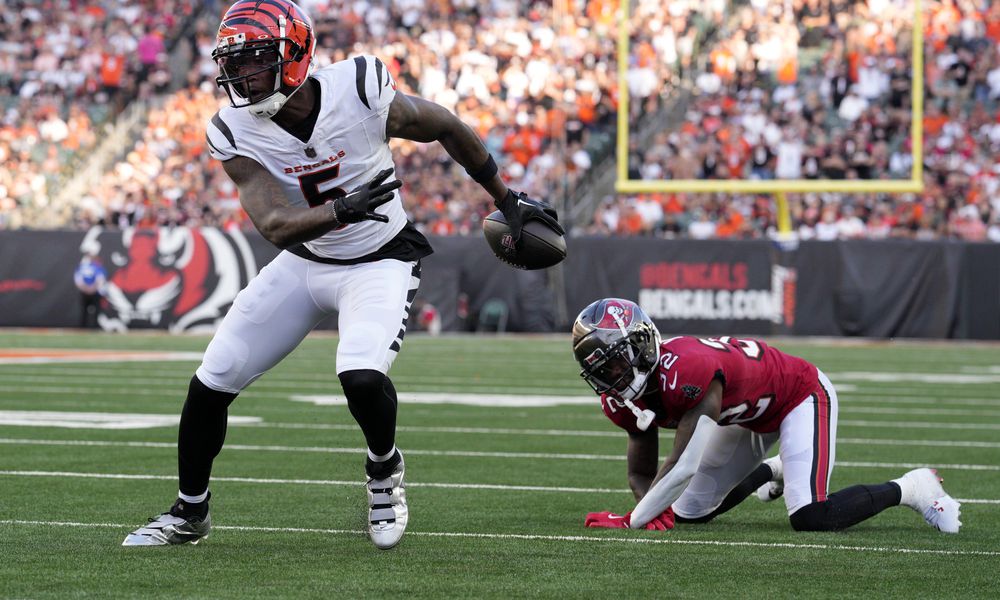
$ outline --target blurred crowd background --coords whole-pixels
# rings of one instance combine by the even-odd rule
[[[632,130],[628,170],[634,179],[908,179],[913,166],[910,119],[912,3],[892,0],[745,0],[641,0],[633,3],[628,78]],[[217,71],[210,57],[218,20],[229,3],[212,0],[4,0],[0,26],[0,228],[70,228],[178,225],[250,228],[232,184],[205,148],[204,125],[227,99],[213,84]],[[602,191],[597,179],[613,167],[617,87],[617,2],[609,0],[391,0],[375,1],[301,0],[312,16],[318,40],[318,67],[364,52],[380,56],[404,90],[450,107],[479,132],[496,158],[509,185],[560,205],[575,234],[718,238],[762,238],[774,233],[776,218],[773,198],[754,194],[616,194]],[[1000,11],[1000,5],[983,0],[925,1],[924,192],[920,194],[789,194],[793,226],[802,239],[905,238],[1000,241]],[[493,210],[489,198],[438,145],[396,142],[392,145],[409,216],[425,232],[442,235],[479,233],[481,218]],[[71,183],[102,155],[104,168],[78,191]]]

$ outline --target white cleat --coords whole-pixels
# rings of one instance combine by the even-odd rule
[[[763,502],[771,502],[783,496],[783,470],[780,456],[776,456],[762,462],[771,468],[773,474],[771,481],[759,487],[756,491],[756,495],[759,500]]]
[[[192,516],[184,516],[182,503],[179,499],[169,511],[149,519],[149,523],[129,533],[121,545],[126,546],[154,546],[175,545],[187,543],[196,544],[202,539],[207,538],[211,528],[211,518],[209,512],[205,511],[204,517]]]
[[[408,509],[405,496],[404,465],[401,454],[400,462],[389,477],[381,479],[369,479],[366,485],[369,507],[368,535],[378,549],[391,549],[399,543],[405,531],[408,520]]]
[[[962,524],[960,520],[961,511],[959,503],[946,493],[941,484],[941,479],[935,470],[927,468],[920,468],[908,472],[901,477],[892,481],[899,485],[901,490],[901,504],[909,507],[921,514],[927,523],[938,530],[947,533],[958,533]]]

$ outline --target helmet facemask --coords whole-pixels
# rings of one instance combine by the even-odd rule
[[[277,44],[273,39],[249,44],[241,44],[224,49],[217,50],[212,54],[219,67],[220,75],[216,80],[217,84],[226,91],[234,108],[240,108],[262,102],[280,90],[280,68],[284,61],[279,61]],[[264,90],[252,91],[251,81],[260,82],[268,80],[267,73],[271,82],[266,85]]]
[[[630,332],[622,331],[623,336],[605,349],[599,348],[586,358],[581,375],[596,393],[612,395],[624,401],[630,401],[641,395],[649,376],[656,365],[659,355],[657,336],[654,329],[642,322]]]
[[[296,20],[288,21],[283,14],[275,17],[276,25],[269,34],[254,33],[248,38],[247,32],[238,30],[243,20],[233,18],[231,23],[223,22],[212,57],[219,67],[220,74],[215,83],[225,90],[234,109],[246,107],[257,117],[270,118],[279,112],[287,100],[305,83],[311,64],[315,43],[309,23]]]

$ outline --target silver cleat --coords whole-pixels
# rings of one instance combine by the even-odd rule
[[[381,549],[389,549],[397,545],[400,541],[406,528],[408,520],[408,509],[405,496],[404,467],[401,454],[400,462],[388,478],[380,479],[369,479],[366,485],[369,507],[369,513],[368,534],[375,546]]]
[[[181,502],[177,501],[169,512],[163,513],[156,517],[150,518],[147,524],[138,528],[129,534],[122,543],[123,546],[152,546],[175,545],[187,543],[196,544],[202,539],[207,537],[211,528],[211,517],[207,511],[204,517],[181,516]]]

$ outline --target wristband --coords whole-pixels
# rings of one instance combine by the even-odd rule
[[[480,184],[484,184],[490,181],[498,173],[498,168],[491,154],[489,155],[486,162],[474,171],[467,170],[467,172],[473,180]]]
[[[332,216],[334,228],[339,227],[341,224],[336,211],[335,201],[329,201],[325,203],[329,208],[330,215]]]

